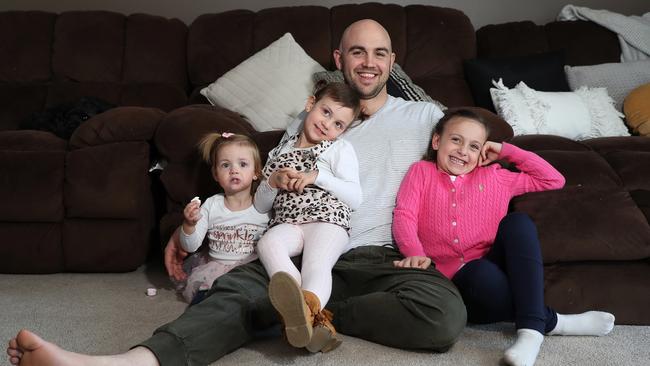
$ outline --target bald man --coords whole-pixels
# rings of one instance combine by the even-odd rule
[[[337,68],[342,71],[346,81],[361,94],[364,111],[370,117],[358,126],[348,130],[344,136],[354,147],[359,159],[361,183],[364,197],[362,206],[351,215],[350,250],[343,254],[332,270],[333,284],[331,299],[327,307],[334,313],[333,324],[341,333],[398,348],[445,352],[455,341],[466,324],[466,313],[460,294],[450,281],[433,268],[426,270],[394,267],[394,262],[404,259],[393,244],[391,232],[392,212],[400,183],[409,166],[420,158],[426,150],[433,127],[443,113],[434,103],[409,102],[387,95],[386,85],[395,57],[388,32],[377,22],[368,19],[354,22],[344,31],[339,47],[333,54]],[[260,262],[256,261],[239,267],[215,281],[206,299],[190,307],[176,320],[157,329],[151,338],[124,354],[112,356],[89,356],[68,352],[24,329],[11,341],[7,351],[13,365],[193,365],[208,364],[252,340],[256,331],[265,329],[277,323],[278,319],[268,297],[268,276]],[[180,251],[176,240],[171,239],[165,251],[166,266],[171,276],[182,276],[181,262],[186,254]],[[302,122],[303,114],[287,128],[287,134],[294,134]],[[282,188],[287,189],[291,176],[286,176]],[[293,258],[298,266],[301,258]]]

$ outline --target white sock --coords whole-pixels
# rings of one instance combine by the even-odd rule
[[[575,314],[567,315],[557,314],[558,319],[556,326],[548,335],[569,335],[602,336],[608,334],[613,328],[615,319],[614,315],[606,312],[596,311],[589,311],[579,314]]]
[[[532,329],[522,328],[517,330],[517,340],[512,346],[505,351],[504,360],[507,365],[516,366],[532,366],[535,362],[544,338],[544,334]]]

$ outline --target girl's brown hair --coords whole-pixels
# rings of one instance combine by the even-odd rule
[[[262,164],[259,150],[256,143],[249,137],[241,134],[223,133],[217,133],[215,132],[206,134],[200,141],[198,145],[199,151],[202,158],[213,169],[218,160],[219,151],[226,145],[235,144],[242,146],[251,148],[253,153],[254,167],[255,175],[259,178],[253,181],[251,192],[252,195],[255,191],[262,175]]]
[[[355,120],[361,117],[361,98],[358,92],[343,82],[328,82],[325,80],[320,80],[315,84],[313,93],[316,103],[324,97],[330,97],[333,101],[353,110],[354,120]]]
[[[490,133],[489,126],[483,117],[471,110],[466,108],[458,108],[456,109],[448,109],[443,117],[437,123],[432,132],[427,151],[422,158],[423,160],[435,162],[436,161],[437,151],[433,149],[431,141],[436,134],[441,137],[447,124],[455,118],[458,117],[470,119],[480,124],[485,128],[487,137]]]

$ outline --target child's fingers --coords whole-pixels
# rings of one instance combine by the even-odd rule
[[[298,180],[299,181],[297,189],[299,193],[302,193],[307,185],[308,185],[308,181],[306,179],[302,178]]]
[[[484,159],[487,157],[487,150],[489,146],[487,142],[486,144],[483,145],[480,152],[480,156]]]
[[[291,178],[289,181],[288,188],[287,190],[291,191],[295,191],[301,193],[301,190],[300,192],[298,191],[300,184],[301,179],[298,177],[296,178]]]

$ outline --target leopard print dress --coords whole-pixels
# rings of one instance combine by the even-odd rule
[[[274,216],[269,223],[269,227],[282,223],[299,224],[314,222],[326,222],[335,224],[349,230],[350,210],[348,205],[342,202],[328,191],[314,185],[307,185],[302,194],[281,190],[279,191],[273,203]],[[269,158],[263,170],[264,176],[268,179],[272,173],[281,168],[289,167],[301,172],[315,170],[318,157],[332,145],[334,141],[323,141],[319,144],[309,148],[293,148],[300,134],[284,137],[278,146],[269,153]],[[280,153],[284,146],[292,147],[288,152]]]

